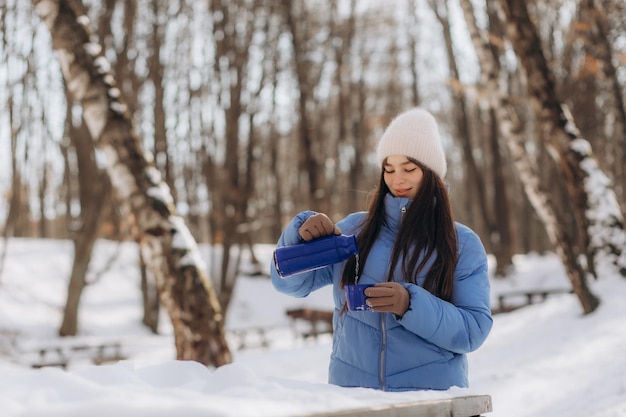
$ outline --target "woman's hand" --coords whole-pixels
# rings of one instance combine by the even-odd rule
[[[338,235],[342,233],[339,227],[337,227],[329,217],[322,213],[317,213],[307,219],[298,230],[299,234],[304,241],[308,241],[333,234]]]
[[[366,288],[365,293],[367,297],[366,303],[376,312],[390,312],[402,317],[409,307],[410,297],[408,290],[399,283],[395,282],[382,282],[384,283],[379,283],[372,287]]]

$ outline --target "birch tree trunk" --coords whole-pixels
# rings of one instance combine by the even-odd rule
[[[623,218],[612,183],[600,168],[593,154],[589,142],[582,138],[567,108],[557,100],[554,77],[549,69],[547,61],[541,49],[541,42],[536,28],[530,18],[526,3],[513,0],[501,0],[506,19],[506,33],[526,74],[531,104],[544,138],[552,155],[562,168],[579,227],[582,233],[589,263],[600,273],[609,272],[606,268],[615,268],[626,277],[626,235],[624,231]],[[579,291],[575,285],[574,290]]]
[[[565,226],[560,217],[556,215],[553,202],[547,189],[540,181],[539,169],[526,153],[523,134],[523,129],[509,103],[508,95],[500,80],[500,68],[497,55],[492,48],[492,39],[478,29],[471,4],[467,2],[462,2],[465,17],[470,34],[479,59],[485,94],[490,108],[494,109],[495,113],[504,135],[508,138],[507,143],[526,194],[530,202],[543,223],[551,242],[564,265],[569,279],[580,301],[585,313],[590,313],[598,306],[599,300],[590,292],[586,282],[585,271],[574,251],[571,243],[566,239]]]
[[[169,189],[156,169],[151,156],[145,154],[139,139],[134,131],[128,111],[122,101],[108,62],[101,52],[101,47],[90,38],[89,23],[81,0],[33,0],[36,10],[51,32],[53,47],[57,52],[67,87],[73,98],[82,104],[84,120],[98,149],[108,157],[108,171],[119,198],[130,206],[130,220],[135,238],[139,242],[147,267],[147,272],[155,277],[160,289],[161,301],[166,307],[173,325],[178,360],[196,360],[202,364],[218,366],[232,362],[224,332],[224,319],[215,293],[206,274],[197,245],[182,218],[177,215]]]

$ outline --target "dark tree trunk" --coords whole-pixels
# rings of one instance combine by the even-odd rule
[[[500,131],[495,110],[490,107],[488,116],[489,124],[489,140],[492,159],[493,193],[494,214],[496,223],[496,227],[490,231],[493,235],[491,239],[492,245],[492,252],[496,260],[495,277],[501,277],[506,276],[512,264],[512,259],[514,254],[513,243],[513,236],[511,224],[511,212],[505,177],[505,170],[500,143]]]
[[[141,278],[141,283],[143,306],[143,316],[142,321],[154,334],[158,334],[159,318],[160,309],[158,287],[155,281],[155,277],[149,273],[149,272],[140,250],[139,253]]]
[[[80,225],[71,234],[75,249],[72,269],[69,282],[65,309],[62,322],[59,331],[59,336],[73,336],[78,333],[79,307],[83,289],[86,285],[86,277],[92,254],[92,250],[98,235],[99,228],[103,219],[102,215],[110,194],[110,187],[96,163],[94,146],[86,126],[82,123],[78,128],[74,128],[68,120],[68,134],[75,150],[78,169],[79,195],[81,210],[79,217],[76,222]],[[71,114],[70,104],[68,108],[68,118]],[[67,96],[68,103],[72,103],[71,98]]]

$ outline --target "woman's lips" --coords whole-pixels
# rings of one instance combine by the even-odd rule
[[[408,194],[410,190],[411,189],[398,189],[394,190],[396,195],[399,196],[404,196]]]

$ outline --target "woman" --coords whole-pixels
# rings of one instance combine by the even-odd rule
[[[278,242],[278,246],[291,245],[333,234],[356,234],[360,254],[341,263],[282,279],[271,265],[272,282],[277,290],[298,297],[304,297],[320,287],[331,284],[334,288],[333,344],[329,368],[329,382],[340,386],[373,388],[391,391],[431,389],[444,390],[453,386],[468,387],[467,353],[475,350],[484,342],[492,326],[486,253],[478,236],[467,227],[454,222],[444,178],[446,171],[446,163],[435,118],[425,110],[416,108],[399,115],[387,128],[377,146],[377,155],[381,168],[381,178],[367,212],[354,213],[334,225],[327,215],[310,211],[300,212],[286,227]],[[366,290],[367,302],[373,311],[350,311],[346,310],[343,288],[357,280],[361,284],[376,284]]]

